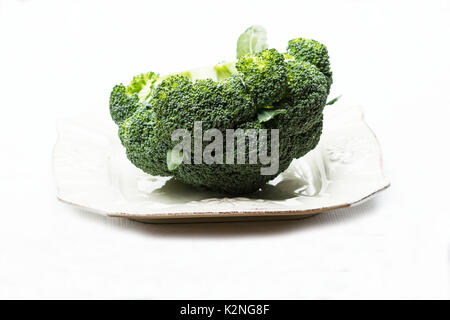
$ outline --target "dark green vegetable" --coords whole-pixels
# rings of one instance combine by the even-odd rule
[[[265,33],[260,27],[251,27],[238,40],[238,61],[162,77],[151,72],[136,76],[128,86],[118,85],[113,88],[110,99],[111,118],[119,125],[119,136],[130,160],[135,166],[152,175],[169,176],[191,185],[230,194],[241,194],[255,191],[288,167],[292,160],[303,156],[317,145],[322,131],[322,113],[332,81],[332,76],[326,47],[317,41],[300,38],[289,41],[287,53],[280,53],[274,49],[267,49]],[[226,129],[279,129],[280,163],[278,173],[271,175],[261,175],[260,170],[263,165],[259,161],[255,164],[200,164],[193,164],[194,153],[191,164],[182,163],[183,154],[173,149],[177,142],[171,142],[171,133],[177,129],[185,129],[192,134],[195,121],[202,121],[203,131],[215,127],[225,135]]]

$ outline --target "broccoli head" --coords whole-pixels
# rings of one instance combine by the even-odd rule
[[[170,176],[190,185],[233,195],[256,191],[287,168],[292,160],[303,156],[318,144],[322,130],[323,111],[332,80],[327,49],[317,41],[299,38],[289,41],[287,53],[281,53],[274,49],[266,49],[265,43],[257,43],[262,50],[256,53],[254,48],[249,48],[244,55],[245,48],[240,48],[238,61],[219,64],[211,68],[197,69],[161,77],[151,72],[134,77],[128,87],[121,84],[114,87],[110,99],[110,110],[112,118],[119,125],[119,136],[129,159],[135,166],[152,175]],[[260,159],[240,161],[236,147],[228,149],[225,141],[217,142],[223,151],[222,162],[198,163],[193,152],[188,155],[173,153],[177,141],[172,141],[171,136],[176,129],[182,129],[194,137],[197,121],[201,121],[202,130],[216,129],[225,137],[229,129],[243,132],[244,136],[236,137],[236,145],[243,143],[250,154],[253,146],[249,134],[260,129],[267,129],[269,140],[273,129],[279,129],[279,166],[275,172],[263,176],[260,169],[265,166]],[[202,140],[201,150],[206,151],[213,138]],[[255,40],[245,41],[245,34],[240,37],[240,43],[255,44]],[[174,156],[177,160],[176,164],[169,163]],[[268,152],[274,152],[269,142]],[[192,151],[195,147],[191,140],[190,144]],[[228,163],[224,158],[234,160]],[[217,156],[213,150],[212,155]]]

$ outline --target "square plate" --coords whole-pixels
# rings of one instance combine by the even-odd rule
[[[292,162],[289,168],[256,193],[240,197],[225,197],[220,194],[196,189],[170,178],[153,176],[144,173],[129,162],[117,134],[117,128],[107,116],[86,115],[75,118],[63,120],[58,123],[58,139],[54,149],[53,165],[57,186],[57,196],[59,200],[93,212],[113,217],[122,217],[146,222],[161,223],[250,220],[269,219],[275,220],[299,218],[322,212],[356,205],[390,186],[383,173],[380,147],[374,134],[364,121],[361,108],[334,105],[326,108],[324,115],[324,129],[318,146],[303,157]]]

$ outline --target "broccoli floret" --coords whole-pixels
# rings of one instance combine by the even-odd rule
[[[288,73],[287,88],[287,92],[283,100],[279,103],[278,108],[286,110],[287,112],[276,117],[273,122],[273,127],[280,129],[280,141],[292,141],[292,143],[280,143],[280,160],[287,159],[291,159],[300,158],[316,146],[320,138],[322,127],[322,114],[327,98],[327,78],[321,73],[317,67],[306,61],[300,60],[296,60],[287,62]],[[289,164],[283,166],[280,161],[280,167],[286,169]]]
[[[268,49],[256,54],[248,54],[239,59],[236,64],[236,68],[242,75],[243,82],[247,85],[249,94],[251,95],[258,106],[263,106],[270,105],[278,101],[283,97],[286,85],[287,72],[286,68],[284,55],[279,53],[274,49]]]
[[[140,106],[134,114],[120,124],[119,129],[119,136],[123,145],[126,149],[128,159],[137,167],[141,169],[145,172],[160,176],[167,176],[171,174],[166,165],[166,154],[169,147],[168,142],[160,137],[162,129],[159,125],[159,122],[156,118],[154,113],[145,106]]]
[[[135,77],[129,86],[119,85],[113,88],[110,101],[111,118],[119,125],[119,136],[131,162],[146,173],[162,176],[171,176],[190,185],[230,194],[242,194],[255,191],[288,167],[293,159],[301,157],[314,148],[319,141],[323,123],[323,111],[332,80],[326,46],[315,41],[300,38],[289,41],[288,53],[280,53],[274,49],[266,49],[255,53],[252,47],[247,54],[241,54],[239,60],[214,66],[161,77],[151,72]],[[227,129],[243,129],[245,133],[252,129],[279,129],[279,171],[270,175],[261,175],[262,162],[249,163],[248,157],[245,164],[225,164],[226,147],[223,141],[223,153],[224,163],[194,164],[194,151],[191,155],[191,164],[181,163],[167,165],[168,158],[177,142],[170,141],[172,132],[177,129],[186,129],[192,137],[196,121],[202,121],[202,130],[219,129],[225,139]],[[237,150],[233,149],[232,157],[237,160]],[[203,149],[211,142],[203,142]],[[249,139],[245,143],[248,152]],[[247,41],[251,46],[255,41]],[[177,152],[177,161],[181,159]]]
[[[297,60],[303,60],[309,62],[317,67],[327,78],[327,90],[329,91],[330,87],[332,83],[332,73],[330,67],[328,52],[326,46],[322,44],[315,40],[300,38],[289,40],[287,51],[292,56]]]
[[[132,115],[141,105],[147,101],[153,92],[158,77],[159,76],[152,72],[142,74],[134,77],[130,84],[126,87],[122,84],[116,85],[111,92],[109,106],[110,104],[110,113],[115,123],[119,125],[126,119]]]
[[[111,93],[109,103],[111,116],[115,123],[119,125],[126,119],[132,115],[140,105],[139,99],[137,95],[133,94],[128,94],[126,88],[123,84],[119,84],[114,87]]]

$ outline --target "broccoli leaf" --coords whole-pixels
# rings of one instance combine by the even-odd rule
[[[331,105],[337,102],[342,96],[343,95],[340,95],[336,97],[326,103],[326,105]]]
[[[183,154],[182,150],[180,150],[172,149],[167,152],[167,167],[170,171],[174,170],[182,163],[183,159]]]
[[[277,115],[286,113],[288,111],[285,109],[279,109],[277,110],[265,110],[258,114],[258,121],[261,123],[266,122],[272,119]]]
[[[250,27],[243,33],[239,36],[237,43],[237,57],[238,59],[248,53],[254,54],[264,50],[268,48],[266,31],[263,27],[256,25]]]

